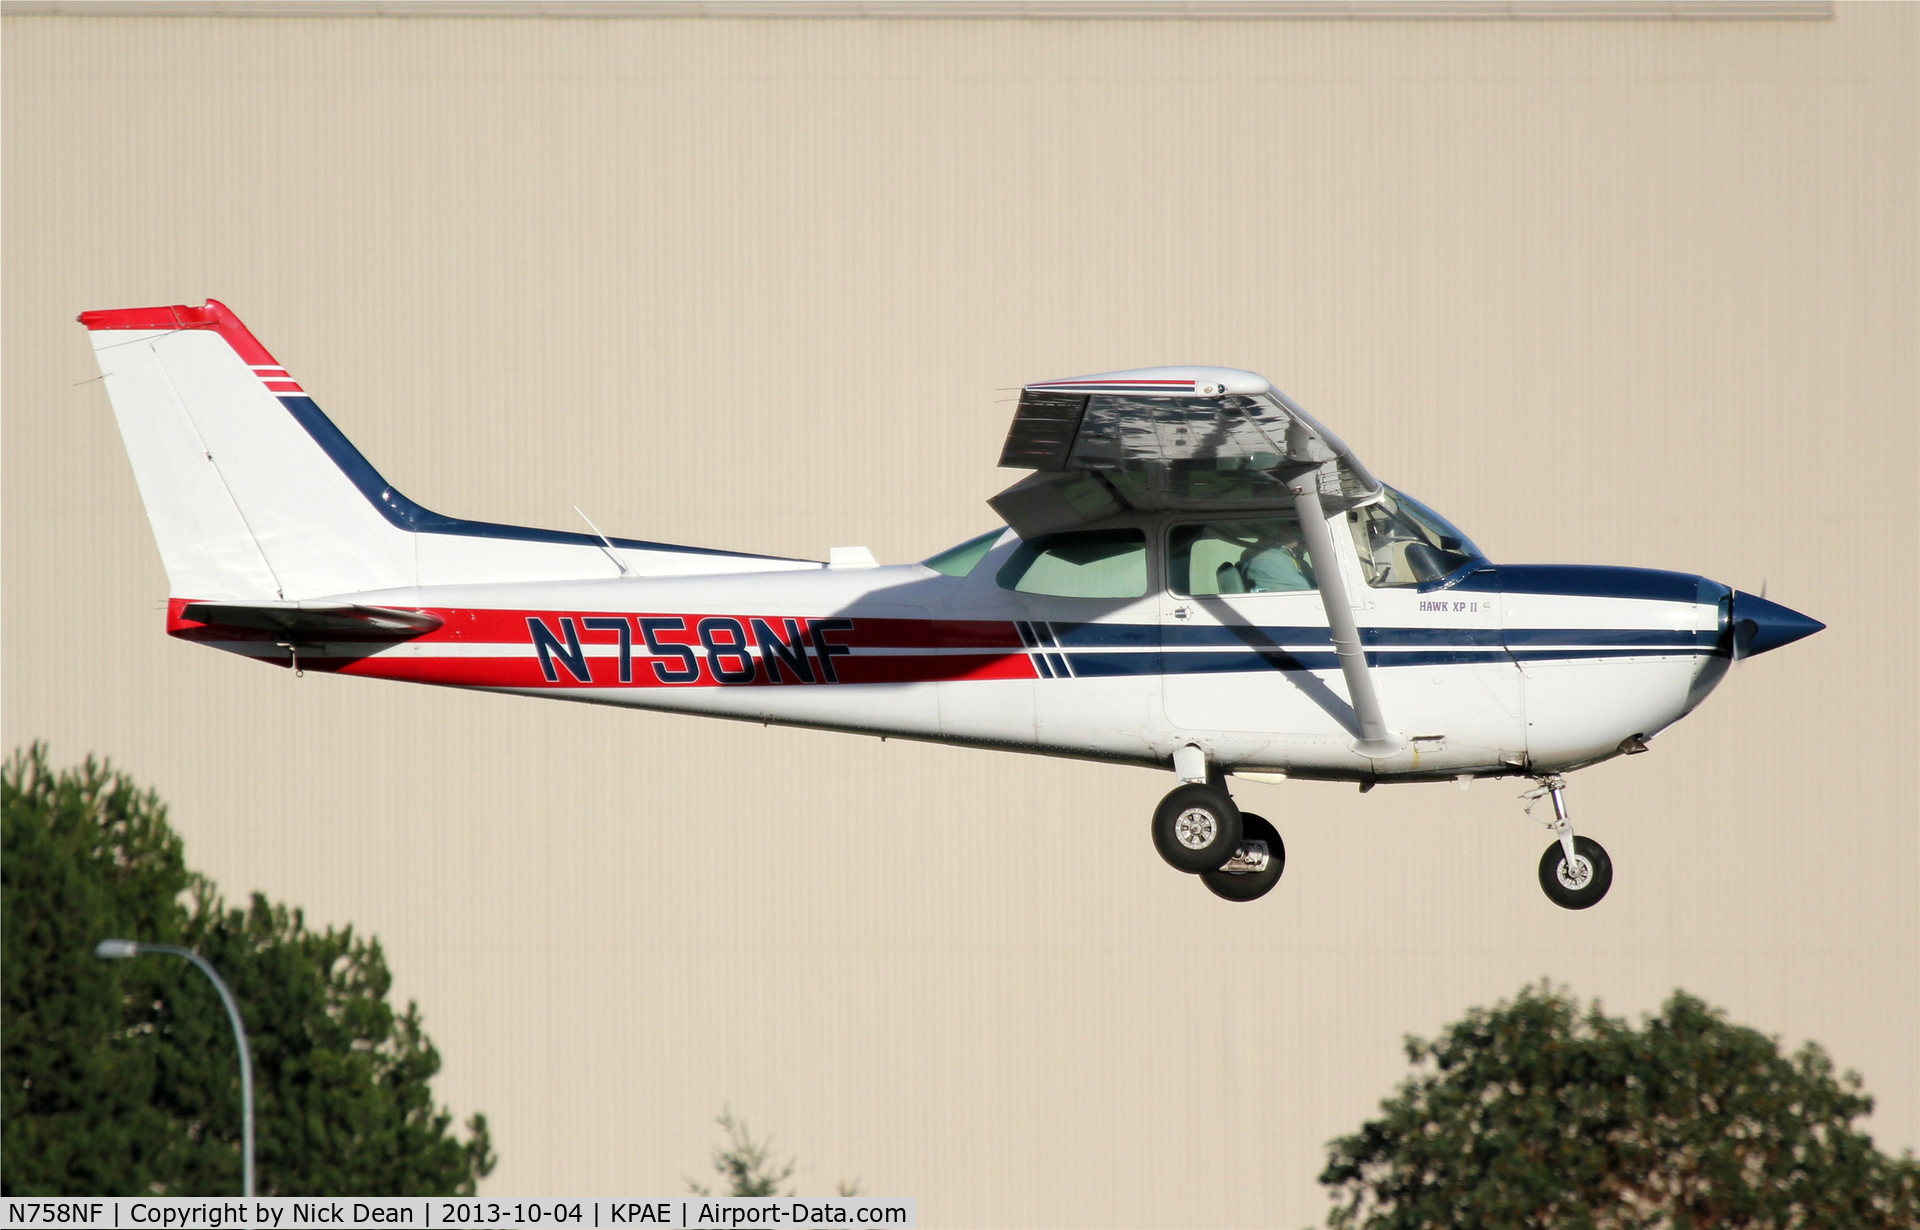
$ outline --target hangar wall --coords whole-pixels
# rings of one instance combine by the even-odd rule
[[[1884,1146],[1920,1146],[1920,846],[1910,764],[1916,741],[1916,170],[1920,9],[1849,3],[1815,21],[1345,21],[485,19],[6,16],[4,46],[4,741],[107,754],[170,799],[192,861],[238,898],[254,888],[379,935],[447,1060],[437,1088],[457,1114],[488,1112],[502,1159],[490,1195],[670,1194],[703,1168],[724,1105],[798,1155],[805,1194],[858,1175],[869,1193],[918,1196],[924,1225],[1300,1224],[1321,1216],[1324,1142],[1355,1127],[1405,1072],[1399,1043],[1543,976],[1637,1014],[1680,985],[1792,1043],[1815,1037],[1866,1079]],[[1827,633],[1745,666],[1652,752],[1575,778],[1575,818],[1615,854],[1613,895],[1586,915],[1554,910],[1533,881],[1545,836],[1521,816],[1517,787],[1242,786],[1242,802],[1279,823],[1292,856],[1281,890],[1253,908],[1221,904],[1153,856],[1145,817],[1169,782],[1154,773],[284,673],[166,639],[163,577],[76,311],[223,298],[403,491],[454,514],[566,527],[576,503],[611,533],[800,556],[864,542],[885,562],[919,558],[986,527],[1012,388],[1033,378],[1189,360],[1259,369],[1346,438],[1376,473],[1442,509],[1499,559],[1668,566],[1755,588],[1829,623]]]

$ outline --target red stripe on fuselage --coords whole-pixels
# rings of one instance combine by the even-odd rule
[[[557,631],[560,617],[573,619],[582,643],[616,644],[617,630],[587,630],[580,624],[584,619],[627,618],[638,643],[640,619],[678,619],[683,621],[683,631],[661,630],[656,636],[662,643],[699,646],[698,626],[703,619],[722,618],[737,619],[748,632],[749,643],[754,643],[752,620],[763,620],[784,639],[786,620],[793,619],[804,636],[813,622],[842,617],[763,614],[465,609],[424,608],[446,620],[443,627],[419,639],[421,643],[449,640],[531,644],[527,618],[541,618]],[[834,632],[835,641],[857,648],[992,649],[1022,650],[1024,644],[1010,621],[964,621],[853,617],[854,628]]]
[[[302,668],[359,676],[456,686],[516,688],[790,686],[1037,678],[1035,669],[1012,622],[797,616],[420,608],[443,619],[442,626],[419,637],[367,642],[362,653],[342,654],[342,640],[324,637],[330,656],[320,656],[320,643],[298,655]],[[197,622],[182,616],[191,600],[175,598],[169,604],[169,635],[244,652],[284,643],[285,634]],[[587,621],[625,621],[629,646],[627,680],[622,681],[618,627],[587,627]],[[539,621],[547,652],[539,653],[531,621]],[[260,659],[290,666],[291,652]],[[655,654],[647,642],[648,631],[663,652]],[[762,643],[769,632],[781,646]]]
[[[714,676],[710,662],[699,660],[700,678],[683,682],[662,683],[650,667],[657,662],[673,669],[679,661],[634,655],[631,682],[620,683],[616,657],[587,658],[591,682],[578,680],[565,666],[556,666],[557,680],[547,680],[538,658],[422,657],[401,652],[357,659],[301,658],[301,667],[354,676],[475,688],[632,690],[674,688],[833,686],[837,684],[890,684],[1036,678],[1030,659],[1023,653],[1012,654],[880,656],[835,659],[835,682],[826,684],[815,664],[815,684],[797,680],[787,667],[779,666],[779,684],[769,681],[766,661],[757,662],[754,679],[723,683]]]

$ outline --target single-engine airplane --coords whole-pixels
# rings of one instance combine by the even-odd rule
[[[466,520],[432,512],[394,489],[222,303],[83,313],[168,576],[170,635],[286,667],[1171,769],[1178,782],[1152,815],[1152,839],[1166,861],[1229,901],[1252,901],[1274,888],[1286,864],[1274,826],[1232,803],[1229,776],[1398,782],[1527,777],[1553,808],[1539,882],[1556,905],[1586,909],[1608,893],[1613,866],[1601,844],[1572,831],[1562,775],[1646,745],[1702,701],[1734,662],[1805,637],[1824,625],[1783,606],[1695,575],[1622,567],[1496,565],[1434,510],[1378,481],[1341,440],[1258,374],[1219,367],[1164,367],[1037,382],[1024,387],[999,464],[1034,472],[988,501],[1006,524],[914,564],[879,566],[865,548],[835,548],[824,563],[558,531]]]

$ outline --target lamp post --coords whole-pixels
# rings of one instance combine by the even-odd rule
[[[192,950],[174,945],[145,943],[121,939],[105,939],[94,949],[96,957],[104,959],[127,959],[142,955],[164,954],[184,958],[199,968],[214,983],[229,1016],[239,1049],[243,1111],[243,1197],[254,1196],[254,1123],[252,1074],[249,1046],[237,1004],[227,986],[209,962]]]

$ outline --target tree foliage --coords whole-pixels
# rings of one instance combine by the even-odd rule
[[[1773,1038],[1734,1024],[1698,999],[1678,990],[1639,1030],[1544,983],[1491,1010],[1476,1009],[1431,1042],[1407,1038],[1407,1055],[1419,1069],[1357,1134],[1335,1140],[1321,1181],[1336,1193],[1331,1225],[1346,1230],[1416,1227],[1696,1228],[1715,1227],[1902,1227],[1920,1226],[1920,1162],[1883,1155],[1853,1123],[1873,1108],[1854,1072],[1836,1078],[1829,1057],[1813,1042],[1787,1057]]]
[[[747,1124],[734,1118],[728,1108],[715,1121],[727,1135],[727,1144],[713,1148],[710,1164],[727,1186],[727,1195],[737,1197],[761,1197],[796,1194],[791,1189],[783,1193],[779,1189],[794,1173],[797,1159],[791,1157],[783,1163],[774,1163],[772,1155],[772,1137],[756,1141]],[[689,1189],[702,1196],[713,1194],[711,1188],[688,1179]]]
[[[772,1136],[756,1141],[745,1121],[735,1119],[728,1107],[714,1120],[727,1135],[726,1143],[713,1149],[711,1156],[712,1168],[725,1183],[727,1195],[737,1197],[791,1196],[797,1194],[790,1187],[785,1193],[778,1190],[795,1173],[797,1158],[789,1157],[783,1164],[773,1161]],[[859,1180],[843,1180],[836,1187],[840,1197],[854,1197],[860,1195]],[[687,1179],[689,1189],[700,1196],[713,1196],[712,1187]]]
[[[0,1115],[0,1187],[8,1194],[229,1194],[240,1188],[241,1111],[236,1043],[216,991],[198,969],[169,956],[105,962],[91,955],[98,940],[112,936],[195,948],[218,969],[236,996],[249,1037],[255,1068],[257,1186],[261,1195],[355,1194],[390,1195],[469,1194],[494,1164],[485,1117],[474,1115],[464,1141],[450,1134],[451,1115],[434,1107],[428,1083],[441,1064],[413,1004],[398,1013],[386,1001],[392,982],[379,943],[346,929],[309,930],[301,913],[255,895],[247,908],[228,908],[209,881],[189,870],[159,798],[94,759],[56,773],[37,744],[0,767],[0,944]]]

